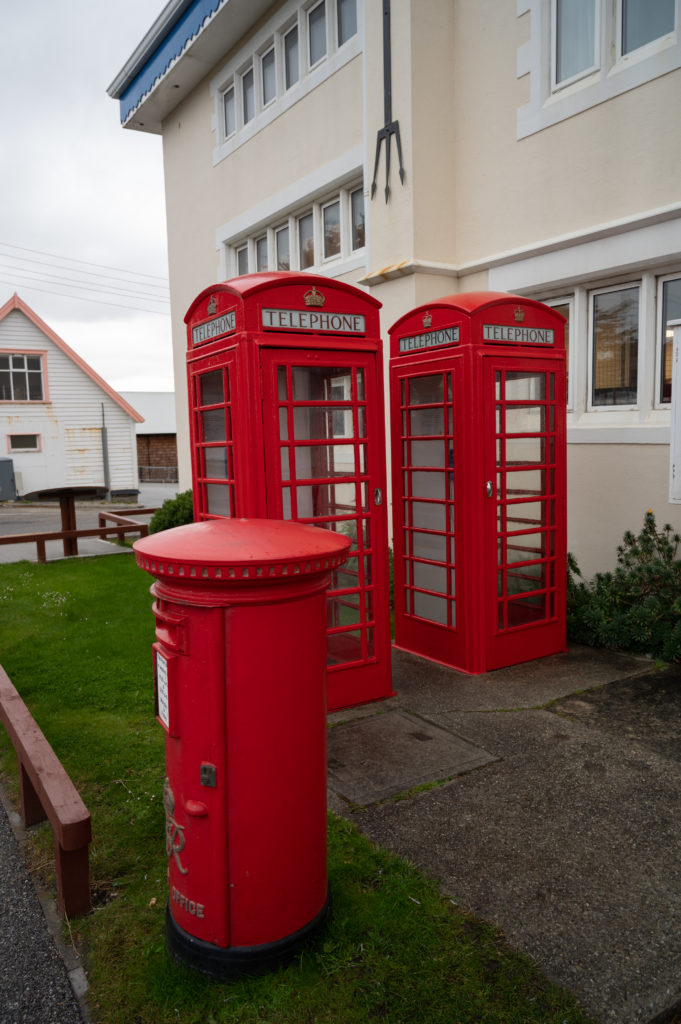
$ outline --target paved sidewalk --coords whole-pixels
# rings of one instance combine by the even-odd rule
[[[405,654],[394,654],[396,698],[374,707],[333,714],[329,739],[329,779],[332,809],[350,818],[370,839],[404,856],[440,883],[456,904],[497,925],[511,944],[530,955],[550,979],[574,993],[596,1021],[611,1024],[655,1024],[681,1003],[681,666],[656,674],[651,661],[577,647],[569,653],[476,677],[464,676]],[[437,779],[441,784],[396,802],[390,798]]]
[[[0,949],[0,1021],[4,1024],[81,1024],[88,1019],[82,1012],[76,992],[83,992],[86,986],[85,974],[73,959],[67,967],[64,954],[57,946],[54,935],[58,926],[55,908],[46,900],[42,906],[28,873],[4,803],[0,799]],[[19,822],[18,830],[21,834],[20,820],[10,809],[9,816]],[[51,923],[53,931],[48,927],[47,918]]]

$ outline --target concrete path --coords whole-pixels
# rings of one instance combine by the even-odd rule
[[[669,1012],[681,1004],[681,724],[681,666],[654,675],[651,661],[577,647],[572,652],[477,677],[465,676],[402,653],[394,654],[396,697],[383,704],[329,716],[329,780],[331,809],[351,819],[373,841],[406,857],[435,879],[459,906],[497,925],[511,944],[533,957],[549,978],[575,994],[596,1021],[611,1024],[650,1024],[670,1020]]]

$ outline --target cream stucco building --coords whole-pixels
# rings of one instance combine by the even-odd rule
[[[681,494],[670,480],[671,346],[665,321],[681,316],[681,138],[676,115],[681,97],[681,13],[673,0],[287,0],[171,0],[110,87],[127,129],[159,133],[163,138],[178,418],[180,486],[190,486],[183,315],[198,292],[215,281],[258,269],[308,269],[366,287],[382,304],[382,332],[411,307],[454,292],[484,289],[516,292],[559,306],[569,324],[568,481],[569,546],[587,573],[612,566],[623,530],[638,528],[648,507],[681,531]]]

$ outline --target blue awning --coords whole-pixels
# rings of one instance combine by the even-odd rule
[[[120,119],[123,124],[152,88],[155,82],[163,76],[173,61],[181,55],[190,41],[197,36],[204,22],[220,8],[226,0],[193,0],[178,16],[177,20],[169,24],[166,32],[146,61],[120,95]]]

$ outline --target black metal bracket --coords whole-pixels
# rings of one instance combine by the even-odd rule
[[[399,176],[403,185],[405,180],[399,124],[397,120],[393,121],[392,114],[391,55],[390,12],[390,0],[383,0],[383,61],[384,83],[384,127],[378,130],[377,137],[373,179],[371,189],[371,198],[374,198],[377,187],[376,181],[382,143],[386,142],[386,174],[384,195],[387,204],[390,194],[389,180],[390,171],[391,137],[395,136],[399,165]]]

